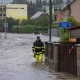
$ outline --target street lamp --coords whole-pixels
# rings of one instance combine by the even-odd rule
[[[51,42],[51,33],[52,21],[52,0],[49,0],[49,12],[50,18],[49,29],[49,42]]]

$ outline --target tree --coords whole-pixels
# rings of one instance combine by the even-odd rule
[[[27,25],[27,21],[28,20],[24,19],[20,22],[20,25]]]
[[[13,25],[19,25],[19,21],[21,20],[17,19],[18,20],[11,18],[6,18],[6,20],[8,24],[8,32],[11,32],[11,29]],[[5,22],[5,19],[2,21]]]
[[[43,14],[39,17],[34,19],[25,20],[25,19],[21,21],[22,22],[19,24],[24,25],[30,24],[28,25],[35,25],[43,27],[48,27],[49,23],[49,16],[45,14]]]
[[[71,22],[71,25],[72,27],[80,25],[80,23],[76,21],[76,20],[73,16],[69,16],[67,19],[68,22]]]
[[[35,24],[39,26],[46,27],[48,27],[49,23],[49,16],[44,14],[43,14],[41,16],[35,19]]]

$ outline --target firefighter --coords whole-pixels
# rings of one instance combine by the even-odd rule
[[[37,62],[42,62],[44,50],[44,44],[41,40],[39,36],[38,37],[37,35],[36,40],[33,44],[32,50],[34,54],[34,58],[35,57]]]

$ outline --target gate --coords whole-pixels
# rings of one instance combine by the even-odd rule
[[[77,60],[76,47],[75,48],[74,44],[68,43],[60,43],[62,44],[58,45],[58,71],[61,72],[66,72],[72,74],[77,75]]]

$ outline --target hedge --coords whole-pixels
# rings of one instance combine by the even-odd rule
[[[19,28],[20,33],[32,33],[36,30],[42,33],[47,33],[48,32],[48,28],[39,26],[38,27],[34,25],[28,25],[24,26],[20,26],[20,30]],[[13,26],[11,30],[12,30],[13,33],[16,33],[17,31],[17,26]]]

